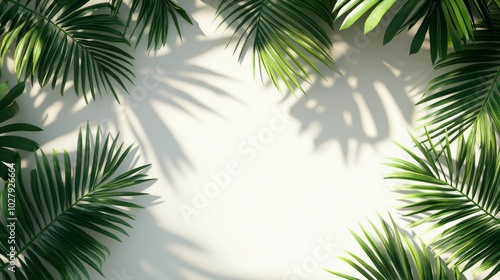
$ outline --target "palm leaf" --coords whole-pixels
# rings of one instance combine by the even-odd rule
[[[491,23],[490,19],[494,18],[494,16],[490,14],[497,9],[500,8],[500,1],[496,0],[492,1],[488,0],[467,0],[469,1],[464,1],[464,2],[471,14],[478,15],[480,19],[486,23],[487,25],[491,27],[490,23]]]
[[[136,24],[130,35],[132,36],[137,31],[139,32],[137,40],[137,43],[139,43],[147,27],[148,29],[148,38],[147,45],[148,49],[153,47],[156,49],[166,45],[170,23],[173,22],[179,36],[181,36],[181,33],[178,16],[179,16],[187,22],[193,24],[189,16],[183,8],[174,0],[132,0],[127,25],[128,28],[132,23]],[[113,0],[112,4],[117,11],[119,10],[122,4],[123,0]],[[133,16],[137,13],[137,19],[132,21]]]
[[[436,69],[444,69],[445,73],[430,81],[429,87],[424,97],[418,104],[423,104],[427,110],[426,114],[421,120],[428,129],[432,137],[443,135],[447,130],[453,141],[458,135],[460,131],[465,130],[487,118],[500,130],[500,24],[500,12],[492,13],[491,25],[494,31],[487,29],[486,23],[482,22],[478,26],[479,30],[475,32],[476,43],[465,46],[463,50],[450,55],[436,65]]]
[[[420,241],[416,241],[412,236],[400,230],[390,215],[390,223],[386,222],[383,218],[379,216],[381,226],[377,226],[370,222],[372,233],[360,224],[364,237],[360,236],[351,230],[352,234],[367,256],[369,260],[366,261],[358,255],[348,252],[349,257],[339,257],[351,266],[363,276],[363,279],[379,279],[384,280],[388,279],[421,280],[431,279],[436,280],[461,279],[461,276],[456,272],[453,274],[446,266],[443,260],[430,254],[425,244]],[[338,272],[326,270],[326,271],[345,279],[359,279],[358,277]]]
[[[389,10],[396,2],[396,0],[371,0],[367,1],[357,0],[341,0],[335,2],[332,12],[336,20],[343,19],[340,28],[341,30],[348,28],[366,14],[368,15],[365,21],[364,32],[367,33],[375,28],[379,23],[382,18],[386,15]]]
[[[0,3],[0,35],[2,36],[0,48],[0,66],[4,61],[9,49],[13,48],[14,69],[19,79],[24,79],[36,77],[42,87],[50,83],[53,89],[60,81],[61,95],[65,91],[68,80],[72,80],[72,84],[77,95],[82,94],[88,103],[87,95],[89,90],[93,100],[96,98],[96,93],[104,90],[112,93],[118,101],[115,89],[115,82],[126,90],[124,80],[132,81],[133,74],[129,68],[133,57],[122,49],[129,43],[124,36],[122,30],[124,26],[119,19],[111,14],[112,6],[107,3],[89,4],[87,0],[78,1],[68,0],[55,1],[45,0],[32,1],[28,0],[5,0]]]
[[[447,252],[452,253],[446,261],[451,265],[466,270],[475,267],[475,271],[484,271],[491,269],[486,279],[490,278],[500,271],[499,253],[500,249],[500,220],[498,216],[500,209],[500,151],[496,138],[495,130],[491,125],[473,126],[466,141],[463,134],[459,135],[456,145],[456,151],[453,155],[448,136],[444,141],[440,141],[440,149],[428,135],[428,141],[420,142],[412,136],[413,141],[421,155],[405,149],[415,162],[398,159],[394,159],[388,164],[399,170],[387,176],[387,178],[409,180],[408,184],[401,186],[401,191],[410,192],[402,197],[409,203],[403,208],[414,222],[410,226],[427,225],[427,231],[432,231],[436,233],[430,245],[440,254]]]
[[[415,34],[410,49],[410,54],[418,52],[421,48],[427,34],[429,34],[431,55],[431,59],[433,62],[438,58],[444,58],[448,52],[448,38],[453,44],[455,50],[461,50],[462,41],[469,41],[474,39],[473,32],[473,23],[470,11],[462,0],[430,0],[422,1],[410,0],[405,3],[395,16],[387,28],[384,38],[384,43],[391,41],[395,35],[404,29],[409,29],[418,25],[418,29]]]
[[[242,1],[230,0],[222,0],[218,8],[217,14],[224,17],[223,22],[235,27],[235,33],[232,38],[241,32],[234,51],[240,50],[239,60],[242,60],[248,48],[252,47],[252,54],[254,73],[257,59],[275,86],[281,91],[281,83],[285,84],[288,89],[293,92],[297,89],[302,90],[301,81],[310,82],[310,68],[319,74],[319,70],[315,64],[313,57],[328,67],[332,67],[333,63],[330,52],[331,46],[331,41],[329,37],[327,24],[331,27],[331,19],[329,11],[324,1],[318,0],[305,1],[299,0],[284,1],[264,0],[246,0]]]
[[[120,167],[130,151],[131,147],[125,149],[108,135],[102,144],[98,131],[94,140],[94,146],[90,145],[91,139],[90,130],[88,126],[85,135],[79,133],[75,165],[72,164],[68,153],[64,152],[62,162],[57,154],[53,152],[51,158],[42,151],[35,156],[36,167],[31,173],[29,187],[24,184],[20,172],[20,161],[15,162],[15,209],[7,209],[6,200],[10,193],[6,187],[2,193],[2,213],[11,223],[16,217],[15,257],[19,263],[15,273],[16,279],[73,279],[90,278],[87,266],[102,274],[101,266],[110,250],[97,238],[99,234],[120,241],[118,234],[127,234],[125,229],[132,226],[126,221],[134,218],[124,209],[141,207],[130,200],[145,193],[124,190],[127,188],[149,180],[142,172],[147,166],[142,166],[120,173]],[[8,271],[10,264],[1,258],[0,263],[2,279],[12,279],[14,274]],[[9,251],[3,241],[0,246],[1,254],[5,258]],[[3,220],[0,226],[0,233],[6,234],[8,230]]]
[[[15,150],[33,151],[38,149],[38,144],[34,141],[28,138],[10,134],[14,132],[27,131],[41,131],[42,129],[33,125],[25,123],[10,123],[0,126],[0,178],[7,181],[8,169],[8,165],[14,162],[16,157],[16,153]],[[19,96],[23,93],[25,87],[25,83],[19,83],[17,84],[9,90],[7,83],[5,82],[0,84],[0,124],[1,124],[10,120],[18,114],[19,108],[15,100]]]
[[[398,34],[405,29],[417,28],[410,49],[411,54],[419,52],[428,34],[430,42],[431,59],[433,63],[439,58],[445,58],[449,51],[451,41],[455,51],[462,50],[462,42],[474,41],[474,17],[477,13],[491,30],[491,21],[496,17],[491,13],[500,6],[500,1],[476,0],[471,1],[457,0],[427,0],[423,1],[415,0],[407,0],[397,11],[387,27],[384,37],[384,44],[388,43]],[[346,29],[366,15],[364,32],[367,33],[377,26],[382,18],[387,15],[390,9],[396,4],[396,0],[370,0],[366,1],[356,0],[337,0],[332,11],[336,21],[342,20],[340,29]]]

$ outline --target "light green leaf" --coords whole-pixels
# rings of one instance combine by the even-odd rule
[[[333,61],[330,54],[331,44],[328,30],[332,23],[329,11],[324,1],[317,0],[307,1],[295,0],[291,1],[251,0],[240,1],[230,0],[223,0],[218,7],[217,15],[224,18],[221,24],[226,23],[228,27],[235,26],[232,42],[237,36],[235,50],[240,52],[239,59],[242,60],[247,53],[247,49],[251,49],[254,75],[257,70],[257,65],[264,69],[271,81],[280,91],[283,85],[293,93],[297,89],[302,90],[302,82],[311,82],[310,72],[320,73],[316,60],[332,69]]]
[[[77,95],[82,94],[88,103],[88,93],[94,100],[101,91],[111,92],[117,100],[119,98],[115,89],[118,85],[127,91],[124,81],[132,82],[134,75],[130,69],[133,58],[125,49],[129,44],[121,29],[125,27],[118,18],[111,13],[112,6],[107,3],[90,4],[89,0],[75,1],[58,1],[42,0],[34,2],[29,0],[7,0],[2,2],[2,7],[6,12],[0,14],[0,33],[1,37],[0,52],[0,64],[4,61],[9,49],[13,49],[14,70],[19,80],[25,80],[29,78],[37,78],[41,87],[46,86],[50,81],[52,88],[59,86],[63,95],[70,71],[74,76],[73,86]]]
[[[364,32],[367,33],[373,30],[379,23],[381,19],[385,16],[389,9],[395,4],[397,0],[385,0],[380,3],[380,4],[376,6],[367,18],[365,22],[364,28]]]

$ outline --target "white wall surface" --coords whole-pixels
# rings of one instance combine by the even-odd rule
[[[70,90],[62,97],[48,89],[31,88],[19,101],[23,120],[42,126],[44,131],[35,135],[44,150],[75,150],[78,129],[89,121],[94,128],[99,124],[104,131],[114,133],[120,131],[121,139],[127,144],[135,143],[136,164],[153,163],[148,173],[157,180],[145,190],[152,195],[138,200],[148,208],[134,212],[136,219],[123,243],[107,240],[112,253],[102,268],[107,280],[184,279],[188,280],[223,279],[273,280],[290,279],[339,279],[322,270],[353,271],[335,256],[344,255],[342,249],[360,252],[348,229],[358,230],[358,222],[386,213],[399,203],[390,188],[391,182],[382,179],[388,169],[381,164],[386,157],[403,155],[391,140],[409,144],[406,129],[410,129],[416,116],[414,105],[427,81],[432,67],[427,49],[409,57],[410,36],[402,34],[386,46],[382,46],[380,32],[362,35],[359,26],[335,33],[333,54],[337,71],[326,71],[324,80],[316,77],[314,84],[306,87],[309,96],[281,94],[268,82],[253,78],[250,57],[239,63],[226,43],[232,31],[216,30],[214,1],[181,1],[196,23],[192,26],[182,24],[183,40],[156,52],[147,52],[143,43],[135,51],[135,86],[129,86],[130,95],[123,94],[121,107],[109,96],[87,105]],[[200,195],[209,190],[212,197],[203,200]],[[193,215],[183,215],[181,209],[191,209]],[[225,186],[215,193],[214,184]],[[95,272],[92,279],[103,279]]]

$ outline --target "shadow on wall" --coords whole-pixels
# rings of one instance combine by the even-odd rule
[[[177,254],[181,251],[187,252],[191,255],[210,258],[210,252],[206,252],[202,247],[189,240],[162,228],[160,221],[149,212],[154,206],[164,202],[159,196],[148,195],[130,198],[133,202],[147,209],[134,209],[129,214],[133,215],[135,221],[124,219],[133,226],[133,229],[121,226],[129,233],[129,237],[112,230],[124,243],[119,242],[94,231],[88,232],[109,249],[110,254],[107,259],[113,259],[112,263],[121,265],[113,267],[104,266],[103,271],[105,278],[100,277],[91,267],[87,267],[89,272],[97,279],[120,280],[161,279],[174,279],[178,280],[201,279],[238,280],[238,278],[225,276],[194,264],[188,257]],[[138,166],[140,156],[137,147],[132,149],[115,173],[117,175],[122,174]],[[126,191],[146,192],[156,181],[150,181],[130,188]],[[29,166],[23,170],[24,181],[29,183],[29,169],[34,167]],[[74,165],[76,157],[76,150],[69,148],[68,153]],[[62,152],[65,147],[58,147],[56,152],[60,155],[58,159],[62,160]],[[119,143],[125,142],[125,147],[130,143],[120,138]],[[91,139],[95,139],[95,131],[91,131]]]
[[[147,211],[137,211],[135,217],[136,221],[132,224],[136,230],[130,232],[130,236],[125,239],[126,247],[117,242],[110,242],[109,247],[114,264],[121,264],[117,267],[107,267],[102,271],[106,277],[105,279],[116,280],[163,279],[174,279],[178,280],[201,279],[238,280],[238,278],[225,276],[205,268],[200,267],[193,262],[190,258],[177,252],[189,252],[189,255],[201,258],[210,258],[210,252],[207,252],[197,244],[185,238],[167,230],[161,230],[161,226],[156,218]],[[148,196],[149,203],[138,202],[145,207],[150,210],[153,204],[164,202],[152,202],[159,197]],[[144,229],[159,229],[150,232],[144,235]]]
[[[182,34],[182,44],[178,44],[178,37],[174,25],[170,25],[168,46],[156,52],[146,50],[147,30],[135,51],[134,71],[136,78],[133,85],[128,84],[128,93],[119,94],[121,105],[114,101],[112,96],[102,92],[103,97],[84,105],[80,97],[75,96],[73,89],[67,89],[64,97],[58,96],[58,89],[53,90],[48,87],[40,90],[27,84],[26,91],[31,97],[19,100],[21,109],[20,120],[41,126],[45,131],[34,137],[42,144],[70,133],[84,126],[87,121],[100,126],[102,131],[116,134],[117,130],[133,131],[138,147],[159,147],[153,153],[142,149],[141,153],[147,162],[159,162],[156,165],[170,180],[173,174],[180,173],[186,168],[192,168],[190,162],[169,125],[176,120],[169,118],[169,110],[182,112],[196,118],[196,112],[202,111],[223,117],[200,100],[204,100],[203,94],[217,95],[221,98],[233,98],[222,87],[225,77],[213,69],[203,67],[191,62],[213,49],[225,44],[229,38],[205,40],[203,32],[194,18],[192,25],[179,20]],[[199,9],[213,9],[206,5],[198,7],[196,1],[187,1],[182,5],[189,14],[194,14]],[[62,128],[60,122],[53,121],[62,116],[72,116]],[[152,106],[165,105],[168,110],[159,111]],[[15,76],[5,72],[11,81],[15,81]]]
[[[135,134],[135,139],[138,139],[141,146],[159,147],[162,149],[155,149],[153,153],[144,153],[146,160],[160,162],[161,171],[169,179],[173,173],[182,172],[183,168],[188,168],[192,167],[186,155],[168,124],[176,121],[169,118],[168,111],[158,111],[158,105],[166,105],[168,109],[177,110],[196,118],[193,110],[204,111],[216,115],[220,114],[201,101],[206,92],[217,95],[221,98],[231,98],[229,94],[225,92],[220,82],[214,82],[225,78],[215,70],[196,65],[192,61],[213,49],[219,47],[229,39],[204,40],[205,35],[196,21],[193,17],[193,22],[192,26],[183,21],[180,22],[182,35],[182,44],[177,45],[178,36],[173,36],[176,31],[173,25],[171,26],[169,43],[166,49],[170,48],[169,53],[163,54],[161,50],[148,56],[146,48],[146,39],[137,47],[135,68],[138,77],[135,87],[129,91],[130,95],[124,95],[122,105],[115,107],[118,118],[124,118],[127,124]],[[190,14],[194,14],[198,8],[195,1],[184,1],[181,6]],[[147,39],[147,32],[143,37]],[[141,129],[132,129],[137,126]],[[194,87],[201,90],[193,90]]]
[[[35,124],[43,128],[43,132],[28,135],[43,144],[73,133],[80,128],[84,128],[87,121],[94,125],[100,125],[103,133],[111,132],[115,136],[115,129],[135,132],[136,143],[139,148],[147,146],[160,148],[149,154],[143,149],[140,153],[145,162],[158,162],[162,173],[168,177],[190,167],[190,162],[170,127],[164,120],[170,121],[168,112],[160,112],[153,110],[153,104],[160,104],[196,117],[195,109],[218,115],[218,113],[202,102],[201,94],[208,92],[221,98],[231,98],[218,81],[225,78],[215,70],[201,67],[191,62],[212,49],[225,44],[229,38],[214,40],[203,40],[202,30],[194,20],[193,26],[180,21],[184,41],[180,47],[175,46],[175,29],[172,24],[170,32],[170,51],[166,54],[148,55],[143,42],[137,48],[133,71],[136,73],[135,85],[128,88],[129,95],[125,94],[120,95],[121,105],[116,104],[111,95],[103,94],[103,98],[86,105],[82,103],[82,98],[75,95],[72,89],[67,90],[64,97],[58,96],[58,91],[49,88],[39,89],[27,83],[26,94],[19,99],[20,115],[16,120]],[[134,211],[136,221],[132,223],[135,229],[130,231],[130,237],[123,237],[124,244],[107,240],[102,240],[110,249],[112,259],[123,265],[104,272],[108,279],[122,280],[143,279],[191,279],[195,278],[229,280],[236,278],[223,276],[194,264],[188,257],[180,256],[177,251],[190,251],[194,255],[210,255],[193,242],[174,233],[159,228],[158,222],[148,211]],[[141,198],[136,202],[150,209],[153,205],[152,196]],[[195,1],[187,1],[182,5],[191,15],[196,11]],[[16,78],[9,73],[3,72],[3,78],[9,77],[12,86]],[[187,90],[182,85],[203,89],[203,91]],[[58,152],[64,148],[71,151],[75,147],[54,147]],[[144,235],[144,229],[159,229]],[[127,146],[133,141],[121,139]],[[63,122],[55,120],[72,117]],[[71,143],[76,146],[76,137]]]
[[[189,161],[174,135],[169,127],[168,122],[176,122],[172,119],[168,119],[168,111],[158,111],[158,105],[165,105],[173,111],[177,110],[196,118],[196,114],[193,109],[197,111],[201,110],[222,117],[219,113],[200,101],[206,92],[217,95],[221,98],[232,98],[221,86],[209,81],[225,78],[214,70],[190,64],[190,60],[195,59],[211,49],[220,46],[224,40],[212,40],[202,41],[196,38],[195,34],[186,32],[182,46],[165,55],[158,55],[148,58],[140,58],[140,65],[150,65],[145,67],[136,66],[141,77],[131,91],[129,96],[124,96],[124,101],[122,105],[116,107],[118,118],[123,117],[130,128],[138,126],[142,129],[133,130],[141,146],[162,147],[151,154],[143,154],[149,162],[154,159],[160,162],[162,173],[169,177],[173,172],[182,171],[182,167],[190,167]],[[198,88],[203,90],[192,90]]]
[[[396,109],[403,121],[410,125],[413,117],[414,105],[409,92],[424,85],[429,75],[421,69],[429,69],[430,63],[427,53],[408,56],[407,38],[398,38],[394,41],[382,47],[382,32],[374,32],[364,35],[359,25],[345,31],[335,32],[334,41],[334,53],[340,49],[335,46],[346,44],[344,53],[339,54],[336,61],[337,71],[342,73],[333,77],[327,77],[326,81],[317,80],[307,91],[307,97],[299,96],[299,100],[293,105],[289,113],[301,123],[301,132],[311,129],[315,130],[314,146],[318,149],[324,144],[334,141],[339,143],[345,160],[356,159],[359,155],[361,145],[365,144],[374,145],[389,138],[391,134],[391,124],[394,120],[389,119]],[[324,73],[332,72],[325,68]],[[287,95],[285,99],[291,98]]]

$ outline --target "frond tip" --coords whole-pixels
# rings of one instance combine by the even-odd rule
[[[386,178],[405,180],[410,182],[398,188],[407,193],[402,196],[409,204],[402,208],[413,221],[410,226],[426,225],[426,232],[434,232],[433,239],[429,245],[439,254],[451,253],[446,262],[453,267],[465,270],[474,268],[476,272],[488,271],[489,275],[485,279],[489,279],[500,271],[500,264],[498,256],[500,249],[500,181],[500,150],[494,128],[490,128],[474,126],[466,141],[462,133],[458,138],[454,154],[447,135],[441,143],[439,148],[429,136],[427,142],[421,142],[412,137],[420,155],[405,149],[413,160],[409,161],[396,159],[387,164],[398,169]]]
[[[187,23],[192,24],[192,21],[187,13],[176,1],[170,0],[132,0],[131,7],[127,24],[129,28],[132,22],[132,17],[136,12],[138,13],[132,33],[133,34],[138,30],[137,44],[141,41],[142,36],[148,27],[148,33],[147,48],[150,49],[152,48],[157,49],[167,44],[168,33],[171,23],[174,24],[178,35],[182,40],[180,24],[178,17],[179,16]]]
[[[485,120],[494,124],[498,132],[500,132],[500,31],[500,11],[495,11],[488,25],[494,30],[489,30],[486,22],[480,22],[476,25],[478,29],[475,33],[476,43],[464,46],[462,50],[448,56],[436,65],[436,69],[446,70],[446,72],[431,80],[429,87],[419,104],[424,105],[427,112],[422,118],[422,125],[428,128],[432,138],[448,132],[452,141],[457,138],[460,132]]]
[[[141,192],[131,191],[126,189],[149,180],[142,172],[148,165],[142,166],[123,172],[123,164],[131,147],[125,149],[108,135],[102,144],[98,131],[91,147],[90,130],[88,126],[84,136],[80,130],[76,155],[76,163],[72,163],[68,152],[64,152],[62,163],[57,153],[53,152],[51,158],[41,151],[35,155],[36,168],[31,173],[29,187],[24,184],[20,171],[20,159],[15,164],[15,187],[13,192],[10,186],[6,186],[1,193],[1,210],[4,217],[15,217],[16,235],[12,247],[7,248],[3,241],[0,247],[0,273],[4,279],[54,279],[54,272],[62,279],[91,279],[86,267],[91,267],[102,275],[101,267],[106,255],[111,253],[98,236],[106,236],[119,241],[118,233],[127,235],[126,229],[132,226],[126,221],[134,218],[127,209],[142,207],[132,201],[133,197],[146,194]],[[0,233],[6,234],[11,230],[5,220],[0,223]],[[7,203],[7,199],[15,194],[15,211]],[[11,270],[12,264],[9,260],[10,253],[16,261],[15,274]]]
[[[379,216],[380,221],[380,225],[376,226],[370,220],[371,231],[363,226],[360,226],[364,236],[362,237],[352,231],[350,231],[367,256],[369,260],[364,260],[358,255],[348,252],[350,257],[339,257],[363,275],[363,279],[379,280],[394,279],[409,279],[422,280],[433,279],[438,280],[461,279],[460,275],[449,270],[442,259],[429,252],[426,246],[423,242],[415,240],[408,233],[401,231],[390,215],[390,223],[386,222],[383,218]],[[327,271],[342,278],[351,280],[360,278],[339,272]],[[450,278],[451,274],[454,278]]]
[[[21,136],[11,134],[22,131],[41,131],[42,129],[33,125],[25,123],[8,123],[19,113],[19,108],[15,100],[24,92],[25,85],[22,81],[9,89],[7,81],[3,83],[0,83],[0,177],[4,180],[8,179],[8,173],[9,165],[15,161],[16,155],[16,150],[23,150],[31,152],[39,148],[38,144],[34,141],[28,138]]]
[[[36,78],[42,87],[51,84],[52,89],[59,85],[62,95],[66,89],[66,84],[70,81],[77,95],[82,94],[87,102],[89,91],[92,99],[102,92],[112,93],[117,100],[116,84],[126,90],[125,81],[132,83],[133,73],[130,69],[133,57],[123,49],[130,44],[123,34],[124,24],[111,12],[112,6],[108,3],[88,4],[89,0],[74,1],[24,0],[8,0],[0,2],[0,66],[4,61],[9,49],[13,49],[14,70],[19,80],[25,80],[29,78]]]
[[[332,44],[327,31],[332,24],[330,13],[324,1],[316,0],[305,1],[301,0],[282,1],[264,0],[247,0],[243,1],[229,0],[222,0],[216,13],[224,18],[222,23],[227,23],[228,27],[235,26],[234,36],[241,31],[234,51],[240,50],[240,60],[242,60],[248,49],[252,48],[252,60],[255,74],[257,61],[265,70],[270,79],[280,91],[282,82],[292,93],[297,89],[302,90],[301,81],[311,82],[310,72],[321,73],[313,60],[317,60],[328,67],[333,68],[333,60],[330,52]]]

